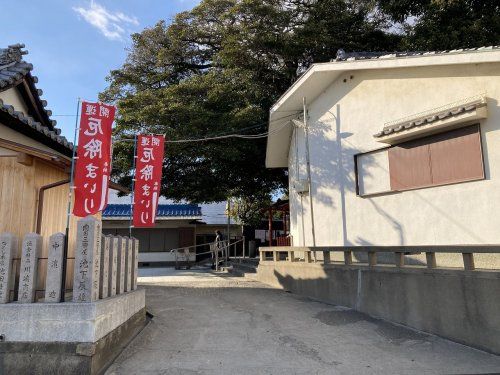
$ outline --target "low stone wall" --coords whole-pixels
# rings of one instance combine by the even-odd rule
[[[352,308],[370,315],[444,337],[471,346],[500,355],[500,285],[500,272],[486,271],[467,271],[446,269],[400,268],[389,266],[380,266],[371,268],[364,266],[325,265],[316,263],[304,263],[263,261],[259,265],[257,275],[259,281],[299,294],[327,302]]]
[[[22,304],[18,303],[0,304],[0,332],[3,336],[3,341],[8,342],[83,342],[94,343],[121,325],[145,307],[145,289],[138,289],[123,294],[89,303],[38,303]]]
[[[65,235],[59,232],[50,237],[47,258],[41,258],[42,237],[35,233],[28,234],[20,241],[10,233],[0,233],[0,374],[14,373],[45,374],[53,373],[90,374],[98,373],[113,360],[146,321],[145,302],[145,290],[137,288],[139,240],[125,237],[102,236],[102,226],[99,220],[91,216],[78,220],[75,259],[64,258]],[[48,261],[43,291],[37,288],[39,265],[40,260]],[[70,290],[62,283],[65,279],[62,265],[73,265],[73,286]],[[72,295],[71,302],[66,298],[69,291]],[[43,296],[36,293],[43,292]]]
[[[38,303],[22,304],[18,303],[0,304],[0,332],[2,336],[0,343],[0,374],[94,374],[101,373],[120,353],[123,349],[144,326],[146,321],[145,302],[145,289],[137,289],[123,294],[89,303]]]
[[[124,323],[94,343],[64,342],[0,342],[0,374],[30,374],[35,375],[58,374],[80,374],[85,375],[102,374],[130,342],[147,324],[145,309],[143,308]]]

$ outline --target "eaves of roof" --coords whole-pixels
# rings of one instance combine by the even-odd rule
[[[25,115],[21,112],[15,110],[13,106],[6,104],[0,99],[0,119],[3,124],[41,143],[46,145],[68,157],[72,157],[73,149],[73,144],[66,139],[65,137],[60,135],[60,129],[56,129],[52,130],[38,122],[30,116]]]
[[[455,106],[446,110],[432,114],[433,115],[419,117],[408,121],[403,121],[389,126],[385,126],[383,130],[373,135],[376,138],[380,138],[391,134],[398,133],[415,128],[431,124],[438,121],[444,120],[457,115],[475,110],[482,107],[486,107],[486,102],[482,101],[476,101],[478,102]]]
[[[500,62],[500,48],[496,46],[465,50],[385,54],[380,54],[369,56],[348,56],[332,62],[314,64],[307,69],[297,81],[286,91],[270,109],[269,124],[269,135],[267,139],[266,158],[266,168],[282,168],[288,166],[288,156],[291,138],[293,130],[290,119],[290,114],[299,113],[303,107],[303,99],[307,98],[307,103],[311,103],[323,92],[341,75],[351,71],[418,67],[422,67],[487,63],[494,62]]]

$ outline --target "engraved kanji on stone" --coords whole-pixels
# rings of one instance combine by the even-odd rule
[[[45,302],[60,302],[61,298],[62,273],[62,269],[61,265],[63,264],[63,256],[65,241],[65,235],[62,233],[56,233],[50,237],[48,248],[48,261],[45,292]]]
[[[8,303],[10,300],[10,291],[14,286],[14,277],[15,272],[12,267],[14,258],[16,257],[18,250],[18,241],[17,237],[10,233],[2,233],[0,236],[0,304]]]
[[[42,247],[42,238],[39,234],[33,233],[29,233],[24,238],[22,246],[21,264],[24,266],[21,268],[20,279],[19,291],[18,303],[31,303],[35,302],[38,264],[38,259],[41,253]]]
[[[77,236],[76,240],[75,265],[73,285],[73,302],[89,302],[96,301],[99,297],[100,250],[102,230],[101,221],[91,216],[79,220],[77,224]]]

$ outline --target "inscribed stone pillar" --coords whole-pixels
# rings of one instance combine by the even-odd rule
[[[103,299],[108,297],[108,290],[109,282],[108,284],[109,264],[109,254],[111,238],[108,236],[102,236],[101,254],[100,261],[100,298]]]
[[[9,303],[10,291],[14,286],[14,280],[13,259],[17,254],[17,246],[18,244],[17,237],[9,233],[2,233],[0,236],[0,304]]]
[[[92,216],[87,217],[79,220],[77,224],[77,232],[74,275],[73,290],[73,302],[90,302],[98,300],[99,296],[99,280],[100,252],[102,229],[101,222]]]
[[[48,250],[47,270],[45,292],[45,302],[60,302],[61,294],[62,274],[63,256],[65,241],[65,235],[62,233],[56,233],[50,237],[49,241]]]
[[[139,244],[139,240],[137,238],[133,238],[132,251],[132,265],[133,263],[132,270],[132,290],[137,290],[138,267]]]
[[[35,302],[36,286],[37,279],[38,259],[41,252],[42,244],[42,238],[39,234],[33,233],[29,233],[24,238],[22,246],[22,251],[20,268],[19,287],[18,299],[19,303],[31,303]]]
[[[118,253],[117,266],[117,284],[116,289],[118,295],[124,293],[125,271],[125,263],[127,243],[127,239],[124,237],[118,236],[118,250],[117,255]]]
[[[119,242],[119,238],[114,236],[110,236],[109,260],[108,283],[108,290],[110,296],[115,296],[117,292],[117,265],[118,255],[117,257]]]
[[[126,271],[125,276],[125,291],[127,292],[131,290],[132,284],[132,267],[133,269],[132,260],[132,251],[133,251],[132,247],[133,243],[132,238],[126,238],[127,244],[127,248],[125,262],[126,263],[125,268]]]
[[[100,292],[100,261],[101,257],[102,237],[102,224],[100,220],[98,226],[99,227],[98,232],[96,252],[96,256],[94,260],[94,276],[92,281],[93,285],[93,291],[96,295],[96,300],[100,299],[99,298]]]

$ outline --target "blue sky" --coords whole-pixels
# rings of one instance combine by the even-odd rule
[[[130,34],[151,26],[162,18],[169,22],[178,12],[190,9],[197,4],[200,0],[71,0],[16,0],[14,1],[1,1],[0,23],[3,27],[0,36],[0,48],[17,43],[24,43],[29,53],[24,59],[34,65],[33,75],[39,76],[37,87],[43,90],[43,98],[49,102],[47,108],[52,110],[55,119],[65,136],[72,141],[73,137],[77,97],[95,101],[98,93],[106,87],[105,78],[110,70],[120,67],[126,56],[126,48],[130,46]]]

